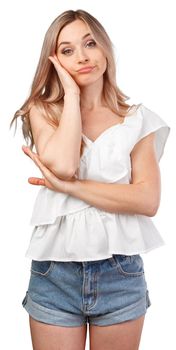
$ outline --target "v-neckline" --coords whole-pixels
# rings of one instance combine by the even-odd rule
[[[127,119],[130,118],[134,117],[137,113],[139,109],[142,105],[141,103],[140,105],[137,109],[137,110],[134,111],[134,113],[128,116],[128,113],[124,118],[124,119],[122,123],[117,123],[107,128],[101,133],[100,134],[94,141],[89,138],[83,133],[82,134],[83,139],[87,140],[90,144],[94,144],[100,140],[98,139],[100,139],[108,132],[117,127],[126,125]]]
[[[124,119],[123,123],[117,123],[107,128],[101,133],[100,134],[94,141],[89,138],[83,133],[82,134],[83,138],[87,139],[91,144],[93,144],[97,142],[103,135],[112,129],[121,126],[119,125],[124,125],[126,120],[126,117],[124,117]]]

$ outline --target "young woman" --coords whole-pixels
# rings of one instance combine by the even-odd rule
[[[11,124],[21,115],[23,123],[23,132],[25,139],[31,141],[30,146],[23,146],[24,153],[31,158],[42,173],[42,178],[29,177],[29,184],[41,185],[34,207],[31,222],[34,227],[30,243],[26,255],[32,259],[30,281],[23,305],[30,315],[30,327],[34,350],[80,350],[85,349],[87,322],[89,322],[90,350],[138,350],[145,314],[150,302],[141,254],[147,252],[163,244],[163,240],[151,220],[158,210],[160,199],[160,173],[158,163],[162,155],[169,132],[169,127],[157,114],[141,104],[131,106],[125,102],[128,97],[117,87],[115,65],[111,41],[102,25],[90,14],[82,10],[74,11],[70,10],[63,13],[54,20],[46,34],[30,95],[22,107],[16,113]],[[35,145],[36,152],[31,151]]]

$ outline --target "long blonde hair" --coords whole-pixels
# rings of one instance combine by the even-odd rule
[[[84,21],[89,27],[98,43],[102,48],[107,59],[107,67],[104,74],[103,97],[108,107],[120,117],[124,117],[135,105],[131,106],[124,101],[130,98],[122,92],[117,85],[116,80],[116,68],[113,49],[113,45],[107,33],[99,21],[86,11],[80,9],[75,11],[71,10],[66,11],[59,15],[52,23],[46,32],[36,72],[33,80],[30,94],[20,109],[16,111],[10,124],[10,129],[15,120],[17,128],[17,118],[21,116],[22,124],[22,131],[24,138],[32,150],[34,143],[29,117],[30,108],[35,104],[49,124],[57,128],[59,124],[58,111],[60,116],[61,115],[63,107],[64,90],[53,64],[48,58],[56,52],[58,37],[63,27],[77,19]],[[82,141],[80,155],[82,154],[84,143],[83,139]]]

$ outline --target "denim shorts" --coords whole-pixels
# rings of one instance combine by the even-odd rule
[[[31,274],[28,289],[22,303],[23,306],[32,318],[41,322],[54,325],[73,327],[81,326],[87,323],[99,326],[105,326],[136,319],[146,313],[148,307],[151,305],[144,273],[144,266],[142,257],[138,254],[132,256],[115,254],[110,258],[101,260],[81,262],[71,261],[66,262],[52,261],[40,261],[32,260],[31,265]]]

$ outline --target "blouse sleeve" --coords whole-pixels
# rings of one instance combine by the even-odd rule
[[[170,128],[166,123],[160,116],[143,105],[142,106],[142,121],[141,132],[140,130],[138,141],[153,132],[155,132],[155,142],[156,154],[159,162],[164,152],[164,148],[168,137],[170,132]]]

